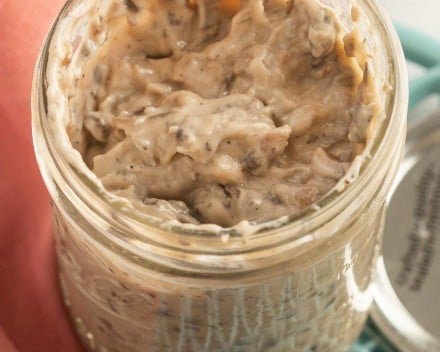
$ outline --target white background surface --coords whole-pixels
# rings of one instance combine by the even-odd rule
[[[386,10],[392,19],[401,23],[409,26],[440,40],[440,0],[377,0]]]
[[[424,34],[436,39],[440,42],[440,0],[375,0],[384,7],[386,11],[393,21],[402,24],[411,29],[414,29]],[[440,109],[440,95],[438,94],[429,97],[413,110],[409,112],[410,121],[418,117]],[[409,62],[408,71],[410,80],[415,77],[424,73],[425,70]]]

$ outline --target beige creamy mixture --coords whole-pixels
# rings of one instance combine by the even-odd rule
[[[98,177],[106,189],[119,196],[126,197],[138,208],[154,216],[192,224],[211,223],[226,227],[235,225],[241,221],[263,222],[296,213],[320,199],[337,184],[365,148],[370,123],[381,111],[367,50],[357,30],[347,31],[326,0],[244,0],[240,1],[126,0],[127,15],[111,16],[119,10],[116,4],[109,9],[109,19],[91,26],[90,38],[106,33],[105,43],[85,60],[76,87],[69,100],[71,112],[67,130],[71,143],[81,154],[87,165]],[[353,6],[350,21],[353,29],[361,14]],[[81,48],[83,56],[88,54],[86,45]]]
[[[257,245],[244,241],[212,242],[210,236],[183,237],[170,227],[201,231],[214,229],[223,240],[236,229],[243,236],[288,220],[287,215],[297,215],[332,191],[339,192],[356,177],[375,140],[372,136],[383,117],[391,63],[372,13],[365,14],[350,0],[85,0],[69,3],[50,40],[46,71],[47,123],[61,162],[52,168],[56,182],[48,182],[54,201],[53,212],[61,288],[75,327],[90,352],[270,352],[313,351],[326,352],[347,350],[362,328],[371,299],[370,283],[379,247],[383,222],[383,197],[387,183],[359,193],[360,200],[345,210],[355,209],[353,222],[345,223],[346,213],[298,238],[289,235],[289,243],[280,242],[289,231],[288,227],[266,237]],[[146,241],[136,235],[142,231],[119,231],[136,223],[124,220],[124,210],[106,215],[99,205],[88,191],[77,192],[75,182],[86,179],[85,185],[97,191],[116,207],[153,217],[162,228],[157,231],[145,226]],[[73,171],[75,178],[56,174]],[[372,181],[384,180],[382,170]],[[107,215],[122,225],[113,227]],[[164,247],[156,237],[166,236]],[[232,246],[244,244],[241,251]]]

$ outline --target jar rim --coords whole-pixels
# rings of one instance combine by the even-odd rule
[[[118,225],[142,235],[135,237],[139,240],[146,239],[148,230],[156,234],[153,238],[148,238],[155,244],[165,248],[180,248],[185,251],[189,249],[182,243],[192,238],[202,242],[198,248],[211,248],[213,241],[219,246],[219,236],[228,236],[228,240],[215,252],[228,253],[246,252],[258,248],[264,248],[294,240],[298,241],[298,246],[318,240],[315,236],[310,237],[304,236],[312,233],[317,224],[321,223],[324,211],[328,220],[338,215],[338,210],[343,209],[342,204],[350,205],[360,192],[364,191],[369,179],[374,176],[382,161],[378,156],[393,150],[391,134],[399,130],[404,134],[404,128],[399,126],[403,115],[406,119],[408,95],[408,87],[404,56],[397,34],[389,18],[374,0],[360,0],[366,5],[368,12],[375,15],[380,21],[380,26],[375,27],[386,40],[384,44],[389,58],[391,80],[395,83],[385,110],[386,117],[379,124],[378,129],[368,143],[372,145],[370,158],[364,158],[359,176],[341,192],[334,188],[312,206],[304,209],[300,213],[286,217],[281,220],[262,223],[260,229],[243,243],[243,234],[231,228],[225,228],[221,232],[216,231],[189,229],[183,224],[177,224],[165,230],[160,224],[164,221],[146,216],[139,217],[131,209],[127,210],[124,204],[112,202],[80,172],[64,161],[63,168],[76,176],[69,178],[68,186],[73,189],[62,189],[71,197],[86,203],[93,201],[97,204],[89,208],[96,215],[101,215],[116,228]],[[32,98],[32,107],[34,146],[39,166],[46,184],[53,198],[60,190],[55,188],[52,184],[54,177],[47,172],[47,161],[42,155],[50,155],[54,165],[60,167],[59,163],[63,163],[62,157],[55,146],[50,143],[50,132],[45,119],[40,116],[48,113],[46,92],[47,86],[46,71],[51,41],[61,17],[69,8],[74,0],[68,0],[53,25],[40,52],[34,75]],[[42,150],[40,138],[44,138],[47,150]],[[85,197],[78,197],[77,189],[86,192]],[[267,239],[274,239],[274,234],[278,234],[275,240],[268,246]],[[58,176],[66,178],[66,174]]]

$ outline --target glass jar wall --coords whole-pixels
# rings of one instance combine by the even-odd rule
[[[112,1],[68,1],[42,48],[36,70],[33,89],[34,142],[39,165],[53,201],[53,218],[61,286],[65,301],[78,332],[89,350],[102,352],[173,351],[345,351],[360,333],[372,299],[370,284],[377,256],[380,252],[382,231],[386,211],[385,200],[396,172],[404,144],[407,96],[404,61],[397,38],[389,22],[372,1],[358,1],[370,20],[370,39],[381,43],[377,51],[377,76],[394,88],[387,91],[385,118],[378,122],[368,148],[370,156],[363,159],[360,175],[350,185],[339,191],[334,190],[315,206],[304,211],[300,216],[278,224],[273,224],[255,234],[244,237],[236,231],[228,232],[226,242],[218,233],[198,230],[189,231],[177,225],[167,230],[154,222],[136,215],[122,203],[113,201],[86,175],[78,169],[58,139],[53,120],[59,114],[69,114],[50,86],[56,76],[49,63],[64,40],[73,43],[81,39],[88,22],[86,7]],[[71,16],[75,9],[84,16]]]

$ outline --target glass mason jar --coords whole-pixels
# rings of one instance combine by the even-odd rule
[[[34,144],[39,165],[52,199],[53,221],[59,267],[59,277],[64,299],[79,334],[88,350],[102,352],[177,351],[253,351],[342,351],[348,349],[362,329],[372,298],[371,283],[377,256],[380,252],[386,205],[386,197],[396,173],[404,144],[406,120],[407,92],[406,68],[398,39],[389,21],[372,0],[357,1],[370,21],[370,35],[378,40],[378,75],[392,87],[385,96],[385,117],[378,122],[369,143],[369,154],[359,166],[360,174],[351,184],[341,190],[334,190],[317,204],[296,217],[266,228],[246,238],[234,231],[222,234],[203,230],[189,230],[177,225],[167,230],[131,211],[121,202],[113,202],[79,169],[75,167],[61,145],[56,142],[57,134],[50,126],[49,112],[52,104],[59,103],[51,88],[52,77],[47,64],[62,40],[73,43],[81,39],[81,29],[88,20],[87,14],[77,18],[69,17],[74,8],[83,6],[86,1],[67,1],[44,44],[36,67],[32,97]],[[72,23],[60,30],[60,23]]]

